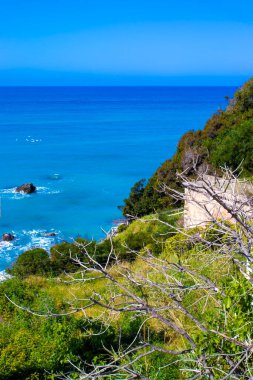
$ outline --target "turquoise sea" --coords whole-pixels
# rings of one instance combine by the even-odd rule
[[[7,232],[13,233],[17,239],[10,243],[0,242],[0,270],[4,270],[21,252],[29,248],[38,246],[48,248],[54,243],[63,239],[70,240],[79,235],[98,239],[104,236],[102,229],[108,231],[112,225],[114,220],[120,218],[121,214],[117,207],[128,194],[131,187],[137,180],[149,177],[163,161],[173,154],[181,135],[188,130],[201,128],[213,112],[226,104],[224,97],[233,95],[235,88],[231,87],[0,87],[0,139],[1,143],[0,160],[0,189],[1,205],[0,234]],[[15,194],[15,187],[27,182],[32,182],[39,190],[33,195]],[[45,232],[56,231],[57,237],[44,237]]]

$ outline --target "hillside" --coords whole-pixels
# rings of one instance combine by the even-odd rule
[[[246,176],[253,176],[253,79],[251,79],[242,87],[236,92],[233,99],[228,99],[228,105],[226,109],[217,111],[207,122],[203,129],[204,130],[190,131],[181,136],[176,152],[172,158],[165,161],[147,182],[143,179],[136,183],[131,190],[129,197],[125,200],[122,209],[124,215],[139,216],[146,215],[155,211],[171,207],[175,207],[174,201],[168,196],[161,192],[161,184],[165,184],[171,188],[181,189],[181,185],[176,178],[176,172],[183,172],[190,177],[194,176],[198,172],[206,171],[210,174],[219,171],[220,167],[225,165],[235,170],[240,166],[241,175]]]
[[[198,239],[199,229],[192,230],[188,236],[173,229],[179,218],[167,216],[157,221],[158,215],[152,215],[133,222],[113,240],[114,252],[110,266],[105,266],[105,256],[100,254],[107,251],[107,257],[111,248],[106,241],[97,245],[80,239],[75,244],[63,243],[52,248],[50,257],[38,249],[21,255],[13,268],[14,277],[0,284],[0,308],[1,312],[0,335],[0,379],[48,380],[59,379],[114,379],[106,365],[115,360],[112,370],[119,374],[117,379],[129,379],[128,372],[143,374],[132,378],[151,380],[179,380],[192,379],[191,372],[199,374],[199,379],[224,379],[219,373],[228,373],[232,367],[226,361],[226,355],[231,355],[235,364],[240,363],[236,368],[238,379],[250,379],[252,360],[250,355],[243,361],[243,345],[251,344],[252,326],[252,288],[250,282],[246,280],[231,258],[230,251],[240,260],[238,248],[230,237],[228,225],[226,234],[219,230],[201,229],[202,241]],[[214,367],[214,377],[205,376],[206,367]],[[205,366],[197,362],[204,354],[206,359]],[[227,249],[220,255],[220,249],[226,241]],[[100,376],[99,371],[105,371],[104,365],[108,372]],[[246,370],[250,376],[240,377]],[[40,260],[36,267],[33,265],[36,259]],[[129,372],[127,362],[131,362]],[[236,330],[236,341],[233,337]]]

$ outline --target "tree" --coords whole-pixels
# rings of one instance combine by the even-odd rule
[[[135,184],[131,189],[130,193],[129,198],[124,200],[125,205],[122,208],[123,214],[127,217],[135,216],[139,216],[143,215],[143,213],[141,205],[141,198],[143,194],[146,182],[146,179],[142,179],[135,183]]]
[[[72,256],[73,261],[80,266],[80,277],[69,275],[67,282],[87,284],[89,290],[81,297],[74,297],[70,312],[83,312],[87,320],[92,310],[96,310],[96,317],[103,326],[110,326],[111,321],[119,315],[128,315],[132,320],[139,321],[137,333],[130,344],[122,344],[120,338],[118,350],[107,348],[107,356],[103,361],[80,365],[77,369],[79,379],[153,379],[143,365],[143,361],[158,354],[165,359],[161,368],[157,368],[158,376],[165,367],[167,371],[177,362],[183,379],[253,379],[252,294],[252,262],[253,226],[252,222],[253,210],[252,185],[239,181],[232,171],[225,170],[222,178],[196,173],[198,179],[190,180],[183,174],[178,174],[186,191],[182,193],[161,183],[161,189],[178,199],[195,206],[203,212],[198,226],[195,219],[192,229],[173,225],[167,219],[153,218],[174,231],[173,237],[167,239],[165,249],[157,258],[150,249],[139,251],[129,250],[135,257],[135,262],[131,263],[121,260],[111,240],[111,248],[105,263],[100,263],[90,251],[88,244],[79,243],[82,255]],[[103,281],[104,287],[96,286]],[[103,339],[103,331],[101,331],[101,342]],[[125,328],[123,323],[119,330]]]
[[[185,202],[192,202],[205,213],[206,217],[201,226],[190,229],[177,228],[178,234],[168,244],[169,254],[157,258],[148,250],[144,256],[135,251],[139,270],[135,270],[119,260],[116,252],[110,253],[114,261],[113,267],[100,265],[86,250],[86,262],[78,260],[83,272],[93,273],[94,279],[98,276],[106,279],[111,290],[110,296],[95,293],[86,300],[89,307],[96,305],[111,312],[126,313],[142,319],[139,332],[130,348],[120,350],[113,360],[105,365],[96,366],[88,373],[83,371],[80,378],[107,378],[117,373],[120,378],[147,379],[147,374],[138,371],[138,363],[145,357],[158,352],[167,354],[169,367],[172,355],[179,357],[184,378],[199,379],[252,379],[253,364],[252,357],[253,350],[252,329],[252,256],[253,231],[252,186],[239,181],[231,171],[225,169],[223,179],[199,174],[197,180],[190,180],[181,173],[180,178],[187,192],[183,193],[163,187],[164,191]],[[163,332],[176,340],[178,348],[173,343],[158,344],[143,333],[144,328],[150,328],[152,322],[157,324]],[[208,207],[213,201],[216,209]],[[159,221],[166,224],[171,227],[167,221]],[[201,196],[194,198],[193,193]]]
[[[44,275],[50,271],[50,261],[48,253],[44,249],[38,248],[37,248],[24,252],[19,256],[11,269],[9,269],[9,273],[16,276],[24,278],[30,275]]]

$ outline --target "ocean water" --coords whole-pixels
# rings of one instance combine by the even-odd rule
[[[206,120],[220,107],[225,107],[225,96],[232,96],[236,88],[232,87],[29,87],[0,87],[0,191],[1,205],[0,234],[11,231],[17,239],[9,243],[0,242],[0,270],[5,270],[22,251],[32,247],[42,247],[49,249],[51,245],[63,239],[70,240],[79,235],[86,237],[99,239],[104,236],[103,230],[108,231],[112,225],[114,220],[120,218],[121,214],[117,207],[128,194],[131,187],[137,180],[149,177],[163,161],[174,153],[180,136],[188,130],[202,128]],[[32,182],[39,190],[33,195],[23,195],[15,193],[15,187],[27,182]],[[51,231],[56,232],[56,237],[45,237],[44,234]]]

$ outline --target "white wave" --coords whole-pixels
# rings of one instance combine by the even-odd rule
[[[16,192],[16,188],[11,188],[7,189],[1,189],[0,192],[0,196],[6,198],[18,200],[22,199],[29,196],[29,195],[22,192]]]
[[[16,192],[16,187],[12,187],[14,188],[2,189],[1,188],[0,193],[3,194],[15,194]]]
[[[33,248],[42,248],[46,250],[49,250],[51,246],[61,239],[60,236],[60,232],[51,230],[50,231],[44,230],[23,230],[21,236],[21,240],[27,240],[26,244],[19,248],[19,250],[23,252],[24,251]],[[50,232],[54,232],[56,236],[45,236],[45,235]]]
[[[37,143],[42,142],[42,139],[36,138],[33,137],[33,139],[31,136],[27,136],[25,139],[26,142],[33,143]]]
[[[32,236],[41,234],[45,232],[43,229],[35,229],[31,230],[22,230],[22,234],[25,235]]]
[[[0,271],[0,282],[4,281],[10,278],[11,278],[13,277],[4,271]]]
[[[8,251],[13,249],[13,244],[12,242],[4,241],[0,241],[0,252],[4,251]]]
[[[0,271],[0,281],[6,280],[5,272],[1,273],[1,269],[9,267],[13,264],[20,254],[28,250],[36,248],[40,248],[44,249],[49,252],[51,247],[56,244],[62,241],[63,239],[59,231],[51,230],[45,230],[39,229],[37,230],[32,230],[12,231],[12,233],[16,238],[10,242],[0,241],[0,263],[1,267]],[[45,235],[51,232],[55,232],[56,236],[47,236]]]
[[[30,194],[26,194],[23,192],[16,192],[16,187],[12,187],[14,188],[0,189],[0,196],[4,197],[8,197],[10,199],[22,199],[30,196]],[[36,193],[43,195],[50,195],[57,194],[61,193],[61,191],[56,189],[51,189],[47,187],[41,186],[37,186],[36,189]]]
[[[12,187],[14,188],[0,189],[0,196],[9,198],[10,199],[22,199],[29,196],[29,195],[22,192],[16,192],[16,187]]]
[[[61,240],[60,231],[50,230],[35,229],[33,230],[12,231],[12,233],[15,237],[14,241],[9,242],[5,241],[0,241],[0,253],[6,253],[15,250],[23,251],[32,247],[49,247],[56,241]],[[54,236],[49,236],[48,233],[54,233]]]
[[[35,229],[31,230],[27,230],[11,231],[15,238],[14,240],[10,242],[0,241],[0,255],[1,265],[4,265],[4,267],[10,266],[17,258],[20,254],[28,250],[36,248],[40,248],[44,249],[49,252],[51,247],[52,246],[62,241],[63,237],[61,236],[61,232],[51,229],[47,230],[41,229]],[[48,236],[49,233],[54,233],[56,236]]]
[[[48,190],[48,188],[43,186],[37,186],[36,188],[37,192],[44,192]]]
[[[53,189],[53,190],[49,188],[41,186],[37,187],[36,188],[38,193],[49,195],[53,194],[57,194],[61,193],[61,191],[56,189]]]

